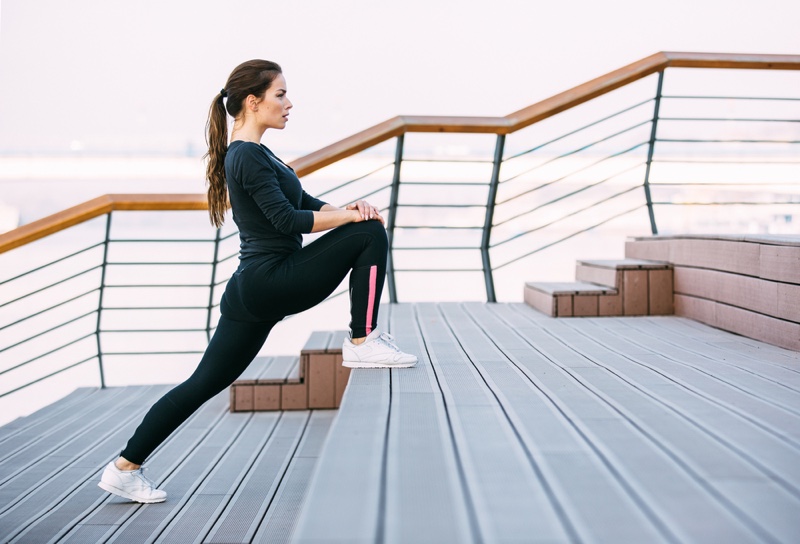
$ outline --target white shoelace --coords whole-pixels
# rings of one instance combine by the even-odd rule
[[[376,339],[394,351],[400,353],[401,351],[395,343],[395,339],[390,333],[382,332]]]
[[[140,478],[153,489],[157,489],[155,484],[148,478],[144,475],[145,467],[140,467],[138,470]]]

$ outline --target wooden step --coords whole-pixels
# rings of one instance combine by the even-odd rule
[[[306,370],[306,383],[308,383],[308,408],[338,408],[350,375],[350,368],[342,366],[342,344],[348,333],[344,331],[325,331],[314,333],[301,352],[301,362]]]
[[[669,262],[638,259],[621,259],[617,260],[578,260],[576,266],[576,280],[580,282],[586,282],[618,288],[622,283],[622,272],[628,270],[668,270],[670,266]]]
[[[583,282],[527,282],[525,286],[524,297],[526,303],[549,316],[554,317],[589,316],[598,316],[600,311],[601,299],[604,306],[608,303],[607,298],[615,298],[619,295],[616,289],[606,286]]]
[[[525,301],[533,307],[552,317],[574,317],[640,315],[668,315],[673,313],[673,278],[671,266],[668,262],[637,259],[616,260],[583,260],[576,263],[576,283],[551,283],[541,282],[527,283],[525,287]]]
[[[625,250],[626,257],[668,261],[674,266],[686,266],[724,271],[788,283],[800,284],[800,235],[755,235],[751,236],[723,235],[684,235],[680,236],[658,236],[630,238],[626,241]]]
[[[342,366],[341,346],[347,331],[315,331],[309,338],[299,356],[257,357],[230,387],[231,411],[304,410],[314,408],[338,408],[349,378],[350,369]]]
[[[689,317],[716,327],[792,349],[800,349],[800,235],[679,235],[632,238],[626,242],[626,257],[668,260],[674,266],[675,299],[675,314]]]

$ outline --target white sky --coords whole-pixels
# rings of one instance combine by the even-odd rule
[[[660,50],[800,54],[800,2],[793,0],[672,0],[666,3],[643,0],[524,1],[520,0],[294,0],[219,0],[214,2],[191,0],[0,0],[0,154],[63,153],[78,145],[88,153],[185,153],[190,146],[195,154],[203,151],[203,129],[209,103],[235,65],[250,58],[266,58],[282,64],[295,108],[288,127],[281,135],[268,133],[265,140],[272,148],[291,156],[306,153],[398,114],[465,115],[503,115]]]

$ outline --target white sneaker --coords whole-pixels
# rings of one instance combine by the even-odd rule
[[[166,501],[167,492],[157,489],[154,483],[144,476],[142,468],[131,471],[123,471],[117,468],[112,460],[106,467],[98,484],[100,488],[110,493],[141,503],[158,503]]]
[[[406,368],[414,366],[417,362],[417,356],[402,352],[396,345],[392,336],[387,333],[383,333],[376,329],[370,333],[362,344],[355,345],[346,337],[342,346],[343,366],[353,368]]]

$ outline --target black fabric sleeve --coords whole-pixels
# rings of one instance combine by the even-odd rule
[[[287,234],[311,233],[314,222],[313,211],[304,209],[299,210],[294,207],[281,189],[275,169],[263,152],[256,146],[241,149],[248,167],[243,168],[241,178],[243,187],[252,197],[265,216],[279,232]]]
[[[303,191],[301,205],[301,209],[306,210],[318,211],[327,203],[314,197]]]

